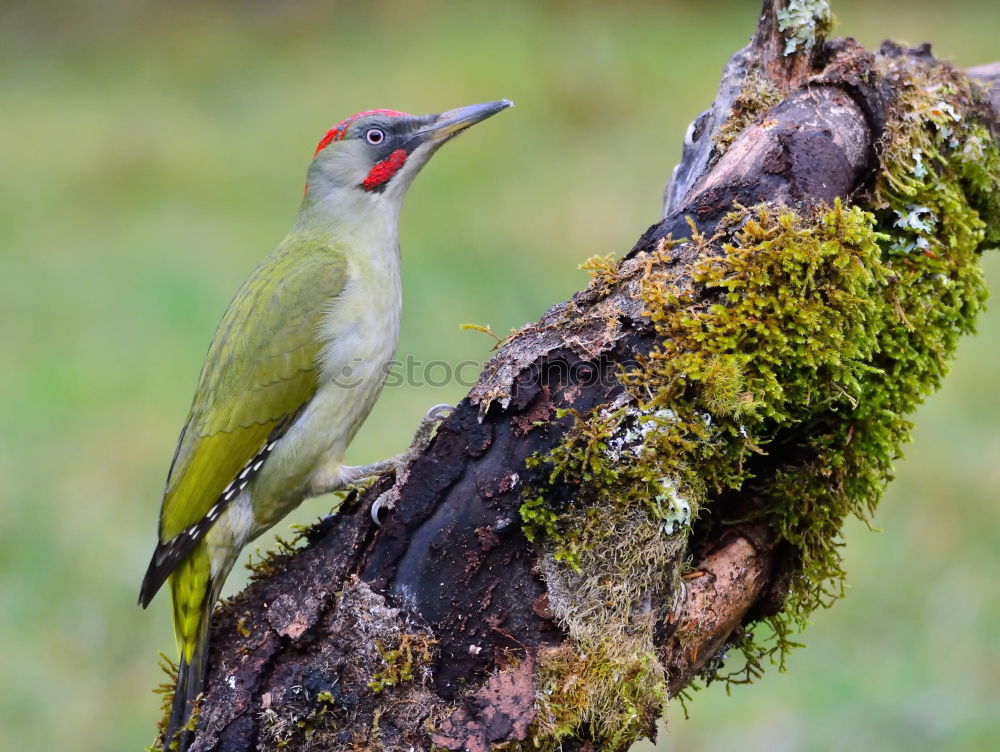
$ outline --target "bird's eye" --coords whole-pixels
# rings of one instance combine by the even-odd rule
[[[385,138],[385,134],[383,130],[376,128],[372,128],[367,131],[365,135],[366,139],[369,144],[376,145],[381,144]]]

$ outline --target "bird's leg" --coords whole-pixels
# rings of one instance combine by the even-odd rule
[[[377,525],[381,524],[379,516],[383,508],[391,508],[398,498],[401,482],[405,481],[409,466],[414,459],[425,451],[433,436],[436,428],[456,408],[447,404],[438,404],[429,409],[420,422],[410,446],[406,451],[396,457],[396,481],[390,489],[382,493],[373,503],[371,510],[371,517]]]
[[[406,451],[394,456],[368,465],[342,468],[342,475],[344,487],[362,487],[372,479],[392,470],[396,473],[397,484],[412,461],[426,449],[432,439],[436,426],[454,410],[453,406],[446,404],[439,404],[432,407],[421,420],[410,446]],[[378,515],[382,508],[395,500],[389,496],[396,490],[395,484],[393,488],[379,496],[373,504],[371,512],[374,522],[379,523]]]
[[[403,458],[406,452],[376,462],[361,466],[344,466],[341,470],[341,481],[337,490],[363,489],[373,480],[390,470],[399,471]]]
[[[429,409],[422,419],[415,433],[409,449],[402,453],[399,457],[408,457],[407,463],[424,451],[429,444],[437,426],[455,410],[454,406],[444,403],[435,405]]]
[[[398,474],[414,459],[418,456],[427,448],[434,433],[434,428],[454,410],[453,406],[445,404],[440,404],[432,407],[421,420],[410,446],[407,450],[394,456],[377,462],[362,466],[347,466],[342,469],[342,476],[345,480],[344,485],[348,487],[363,484],[373,478],[381,475],[390,470],[394,470]]]

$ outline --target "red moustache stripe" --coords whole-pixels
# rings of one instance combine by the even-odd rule
[[[386,183],[405,164],[408,154],[404,149],[397,149],[390,154],[388,158],[374,165],[365,179],[362,183],[363,188],[370,191]]]

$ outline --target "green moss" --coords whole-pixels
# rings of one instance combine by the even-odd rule
[[[178,663],[162,652],[159,655],[158,666],[165,675],[166,680],[153,689],[154,694],[160,695],[161,701],[161,717],[157,723],[157,737],[152,746],[146,748],[147,752],[158,752],[163,749],[163,738],[168,725],[173,703],[178,673]]]
[[[724,153],[738,136],[761,115],[782,101],[783,93],[755,68],[751,68],[743,79],[740,89],[734,98],[726,120],[713,135],[713,139],[719,153]]]
[[[605,513],[603,528],[593,522],[587,527],[595,537],[602,529],[604,537],[579,550],[578,571],[548,554],[539,565],[547,585],[549,609],[570,638],[560,646],[536,651],[537,715],[529,731],[528,749],[554,750],[560,748],[560,740],[585,727],[609,749],[629,742],[654,723],[666,699],[666,677],[653,640],[659,614],[642,605],[675,590],[679,575],[675,566],[683,538],[665,535],[661,520],[650,515],[643,505],[619,505]]]
[[[761,513],[798,552],[798,568],[782,611],[768,620],[769,645],[745,631],[733,646],[746,657],[744,669],[725,675],[712,663],[705,676],[738,684],[759,674],[763,659],[782,663],[794,629],[803,626],[810,611],[842,595],[841,527],[848,514],[869,520],[910,433],[909,415],[940,383],[961,335],[971,331],[987,295],[977,262],[979,251],[1000,238],[997,146],[975,115],[977,93],[949,68],[928,70],[920,80],[897,80],[872,211],[840,203],[807,211],[763,206],[731,213],[711,242],[693,228],[690,243],[699,256],[690,278],[677,285],[668,269],[671,243],[654,255],[640,286],[646,314],[657,330],[659,345],[621,378],[628,396],[583,415],[566,411],[570,429],[556,447],[528,462],[544,474],[527,492],[521,513],[528,538],[544,542],[550,595],[560,579],[577,583],[563,593],[563,602],[592,605],[589,614],[562,613],[572,643],[544,659],[538,672],[546,693],[534,743],[544,745],[586,725],[603,740],[622,727],[638,734],[624,719],[663,700],[658,688],[633,697],[621,672],[643,675],[647,686],[660,687],[637,667],[655,664],[649,641],[637,638],[612,654],[596,638],[619,618],[627,622],[639,595],[664,586],[651,572],[604,577],[624,594],[601,601],[600,591],[580,584],[596,580],[593,568],[602,550],[632,548],[632,560],[651,555],[676,577],[689,524],[696,512],[729,489],[763,501]],[[639,512],[658,533],[638,543],[622,535],[621,522]],[[591,263],[602,295],[616,282],[615,270]],[[613,674],[622,690],[610,692],[600,678]],[[582,678],[574,691],[561,688],[567,676]]]
[[[601,256],[596,255],[589,258],[577,268],[586,271],[590,274],[592,282],[590,289],[600,296],[606,295],[620,280],[618,273],[618,263],[613,254],[609,254]]]
[[[421,668],[429,665],[433,659],[433,649],[437,642],[426,634],[400,634],[398,645],[391,649],[386,648],[380,641],[376,641],[376,649],[386,665],[384,669],[374,674],[368,686],[376,694],[383,692],[386,688],[396,686],[416,679]]]
[[[265,708],[259,715],[260,729],[267,749],[281,750],[291,747],[295,748],[308,747],[310,741],[317,735],[336,730],[343,723],[343,713],[338,709],[335,696],[329,691],[321,691],[312,696],[303,687],[293,689],[295,695],[291,703],[285,703],[279,712],[273,708]]]
[[[681,465],[672,456],[652,451],[645,439],[651,433],[662,434],[662,426],[674,422],[675,416],[671,411],[652,408],[644,412],[623,407],[597,409],[585,416],[573,410],[559,411],[556,418],[570,417],[573,421],[565,440],[548,453],[528,458],[528,467],[545,469],[547,475],[541,487],[526,495],[521,511],[524,532],[530,541],[545,539],[550,541],[555,559],[579,572],[583,553],[608,542],[609,523],[615,513],[630,509],[638,502],[642,504],[650,517],[672,532],[688,525],[701,503],[703,485],[693,472],[680,477]],[[552,504],[554,489],[570,484],[573,493],[561,504]],[[689,437],[677,437],[681,443],[689,443]]]
[[[660,708],[666,700],[666,687],[663,670],[654,651],[624,656],[621,646],[604,644],[589,652],[579,651],[565,645],[558,648],[541,649],[538,656],[541,668],[536,678],[541,689],[538,695],[538,716],[530,731],[530,737],[534,740],[528,748],[536,750],[560,750],[560,741],[581,728],[589,728],[594,736],[602,741],[602,748],[614,749],[635,739],[657,719],[650,710]],[[612,656],[621,656],[620,660],[608,660]]]
[[[764,675],[766,663],[776,664],[781,672],[785,670],[785,659],[790,648],[804,646],[793,640],[792,625],[788,620],[777,619],[751,629],[738,628],[723,650],[708,661],[699,675],[706,686],[716,682],[724,683],[728,695],[734,686],[749,684]],[[697,683],[688,684],[683,697],[679,692],[678,697],[683,702],[691,699],[691,694],[701,688]],[[733,653],[738,653],[741,661],[736,669],[725,670]],[[761,636],[760,631],[769,633]]]

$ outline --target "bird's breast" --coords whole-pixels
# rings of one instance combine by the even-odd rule
[[[354,268],[341,292],[329,302],[315,334],[321,343],[317,392],[279,442],[264,468],[265,477],[258,484],[254,507],[259,518],[272,518],[284,514],[304,497],[315,493],[315,481],[319,476],[325,480],[339,472],[348,445],[364,421],[378,397],[395,353],[400,328],[401,290],[398,265],[386,264],[370,273]]]
[[[321,342],[319,390],[332,389],[337,398],[367,405],[366,414],[380,389],[398,342],[401,310],[401,286],[398,269],[384,269],[377,275],[352,274],[339,295],[331,301],[317,333]]]

